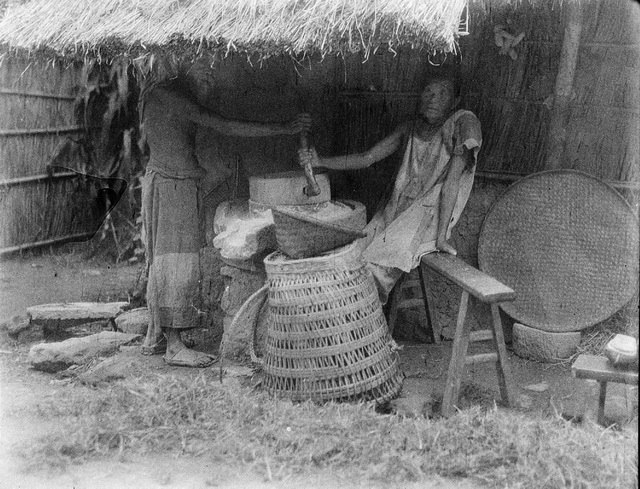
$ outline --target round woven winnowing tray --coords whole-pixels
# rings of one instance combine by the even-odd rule
[[[636,290],[638,277],[638,220],[630,207],[619,193],[603,182],[582,172],[570,170],[553,170],[530,175],[510,186],[490,209],[484,221],[479,238],[478,257],[480,269],[514,289],[517,297],[515,301],[500,304],[504,311],[520,323],[549,332],[567,332],[581,330],[608,318],[631,300]]]

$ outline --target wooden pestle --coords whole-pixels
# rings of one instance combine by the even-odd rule
[[[304,167],[305,174],[308,184],[304,189],[304,194],[308,197],[312,197],[320,195],[321,191],[320,187],[316,180],[314,175],[312,166],[310,162],[307,162]],[[301,149],[306,150],[310,148],[309,142],[309,138],[308,133],[304,132],[300,132],[300,145]]]

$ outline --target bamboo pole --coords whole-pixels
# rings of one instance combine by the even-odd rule
[[[95,234],[95,230],[91,232],[87,232],[74,234],[50,239],[42,241],[28,243],[10,247],[0,248],[0,256],[11,253],[23,251],[29,249],[72,241],[76,240],[83,241],[91,237]]]
[[[5,137],[26,135],[47,134],[57,134],[64,133],[81,132],[86,130],[85,126],[79,125],[73,125],[75,126],[55,127],[36,128],[28,129],[8,129],[0,130],[0,136]]]
[[[563,165],[563,157],[567,134],[567,121],[575,76],[582,29],[582,7],[581,2],[566,2],[567,13],[565,29],[555,86],[553,106],[551,112],[551,118],[548,135],[548,146],[546,162],[546,169],[560,169]]]
[[[69,178],[78,176],[78,173],[74,172],[61,172],[63,173],[50,174],[41,174],[0,180],[0,187],[10,187],[27,183],[36,183],[42,181],[52,179],[50,180]]]
[[[59,95],[42,92],[33,91],[29,92],[25,92],[20,90],[0,88],[0,94],[5,95],[12,95],[28,97],[43,98],[48,98],[53,99],[75,101],[77,97],[68,95]]]
[[[526,173],[504,172],[500,172],[479,170],[474,173],[476,178],[509,182],[514,182],[531,175]],[[601,181],[616,189],[635,190],[640,190],[640,182],[611,180],[601,179]]]

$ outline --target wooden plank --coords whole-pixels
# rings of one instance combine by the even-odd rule
[[[617,368],[612,365],[606,357],[585,354],[581,354],[575,361],[572,366],[572,372],[576,378],[589,379],[605,382],[619,382],[634,385],[638,384],[638,368]]]
[[[399,306],[401,308],[409,308],[424,307],[424,303],[422,298],[413,298],[409,299],[401,299]]]
[[[491,362],[498,362],[498,355],[495,351],[490,353],[476,354],[465,357],[465,365],[484,363]]]
[[[437,327],[433,304],[430,304],[428,292],[427,294],[428,287],[426,275],[424,272],[422,262],[418,266],[420,284],[422,292],[425,310],[426,310],[428,322],[427,328],[431,341],[436,344],[440,344],[441,334],[441,329]]]
[[[470,335],[470,342],[474,342],[483,341],[493,340],[494,336],[492,330],[478,330],[476,331],[472,331]]]
[[[454,414],[454,407],[458,401],[458,397],[465,361],[469,340],[470,321],[466,321],[467,308],[469,299],[469,293],[464,289],[461,298],[451,356],[447,375],[442,404],[442,417],[448,417]]]
[[[514,388],[513,377],[507,354],[504,338],[503,328],[502,327],[499,308],[497,304],[492,304],[491,309],[493,321],[494,335],[494,346],[498,356],[498,363],[496,364],[499,386],[502,398],[508,407],[514,407],[516,403]]]
[[[482,301],[492,303],[510,301],[515,299],[515,292],[510,288],[495,279],[475,268],[467,264],[459,258],[450,254],[437,252],[427,254],[422,257],[422,262],[428,267],[441,274],[468,292]]]

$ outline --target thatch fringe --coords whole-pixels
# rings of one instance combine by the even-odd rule
[[[123,55],[133,57],[147,56],[152,50],[163,47],[180,50],[189,44],[192,58],[207,52],[239,52],[258,53],[262,56],[284,53],[296,55],[318,52],[324,54],[362,51],[369,54],[384,43],[392,49],[402,44],[435,50],[454,51],[459,23],[466,0],[398,0],[383,2],[364,0],[337,1],[333,0],[196,0],[186,1],[164,0],[141,0],[126,2],[115,0],[94,1],[90,0],[34,0],[22,5],[11,6],[0,23],[0,41],[11,47],[32,50],[47,47],[60,54],[93,57]]]

